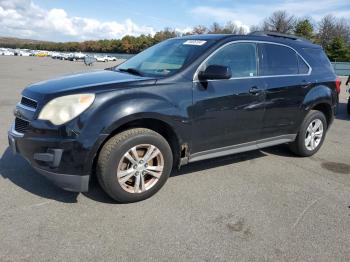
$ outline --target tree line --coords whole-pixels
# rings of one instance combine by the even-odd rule
[[[289,34],[293,34],[309,40],[322,46],[332,61],[350,61],[350,22],[344,18],[337,18],[331,15],[327,15],[317,22],[314,22],[311,18],[305,17],[300,18],[290,14],[286,11],[280,10],[273,13],[262,21],[259,25],[255,25],[250,28],[250,32],[257,31],[271,31]],[[45,42],[23,43],[7,43],[4,47],[33,49],[55,51],[78,52],[91,52],[120,53],[135,54],[147,48],[164,40],[182,35],[205,34],[245,34],[248,32],[243,27],[237,26],[234,22],[229,22],[224,25],[214,22],[211,26],[207,27],[203,25],[196,26],[189,32],[182,34],[171,28],[166,28],[154,35],[126,36],[120,39],[77,42]]]
[[[345,18],[337,18],[332,15],[328,15],[324,17],[318,22],[313,22],[313,19],[307,17],[299,18],[289,14],[285,11],[281,10],[275,12],[264,20],[260,25],[251,27],[250,31],[272,31],[289,34],[293,34],[304,38],[323,47],[331,61],[339,61],[350,62],[350,19],[346,20]]]

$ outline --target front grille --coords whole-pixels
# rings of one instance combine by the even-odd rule
[[[20,133],[26,133],[24,132],[28,131],[29,125],[29,121],[24,120],[19,118],[16,118],[15,121],[15,131],[16,131]]]
[[[21,102],[21,104],[30,108],[36,109],[37,107],[37,102],[33,100],[26,97],[22,97]]]

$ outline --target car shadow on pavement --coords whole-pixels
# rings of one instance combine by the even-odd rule
[[[336,115],[336,119],[345,120],[350,120],[350,116],[347,112],[347,103],[343,103],[341,101],[338,105],[337,113]]]
[[[180,170],[174,169],[173,170],[170,176],[170,183],[172,177],[175,177],[210,169],[215,168],[221,166],[229,165],[240,162],[251,160],[262,157],[267,155],[258,150],[254,151],[232,155],[211,159],[197,162],[193,163],[183,166]],[[99,185],[96,177],[94,175],[91,182],[89,192],[82,193],[87,197],[98,202],[110,204],[116,204],[102,189]]]
[[[44,177],[39,174],[21,157],[13,154],[8,147],[0,158],[0,176],[11,181],[13,183],[23,189],[31,193],[41,197],[54,200],[65,203],[76,203],[79,193],[69,192],[61,189],[55,186]],[[252,160],[263,157],[267,155],[265,152],[283,156],[293,157],[294,155],[289,151],[287,147],[282,145],[262,150],[258,150],[237,154],[192,163],[184,166],[179,170],[174,169],[170,177],[170,183],[172,177],[176,177],[192,173],[215,168],[222,166],[230,165],[241,162]],[[115,202],[101,189],[95,176],[92,176],[89,192],[81,193],[86,197],[97,202],[109,204],[115,204]]]
[[[44,198],[55,200],[59,202],[68,203],[76,203],[77,199],[78,193],[71,192],[65,191],[57,187],[52,184],[44,177],[40,175],[21,157],[13,154],[9,147],[7,148],[2,155],[0,159],[0,176],[10,181],[21,188],[31,193]]]
[[[254,150],[254,151],[230,155],[211,159],[195,162],[181,167],[181,169],[179,170],[174,169],[170,177],[175,177],[184,175],[195,172],[199,172],[203,170],[206,170],[223,166],[234,164],[240,162],[242,162],[259,158],[266,156],[263,152],[258,150]]]
[[[274,147],[269,147],[261,149],[262,152],[269,154],[276,155],[281,157],[294,158],[300,158],[290,150],[288,145],[286,144],[281,144],[283,145],[272,146]]]

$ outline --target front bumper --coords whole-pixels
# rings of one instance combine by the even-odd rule
[[[91,141],[96,141],[96,144],[89,141],[85,143],[80,141],[78,137],[72,138],[48,135],[36,136],[29,134],[31,133],[22,134],[15,131],[14,126],[12,126],[8,133],[9,146],[15,154],[18,154],[25,158],[36,171],[44,176],[60,188],[70,191],[79,192],[84,192],[88,191],[89,187],[90,174],[92,170],[92,164],[96,153],[105,136],[100,136],[97,140],[91,139]]]
[[[87,192],[89,188],[89,183],[90,177],[89,175],[83,176],[74,175],[60,174],[41,169],[37,168],[35,168],[36,171],[45,177],[52,182],[52,183],[61,188],[68,191],[79,192]]]

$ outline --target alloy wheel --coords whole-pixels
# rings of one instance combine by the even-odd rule
[[[126,152],[121,159],[118,166],[117,174],[117,178],[120,185],[124,190],[130,193],[142,193],[152,188],[159,180],[163,172],[164,166],[164,158],[160,150],[156,146],[149,144],[142,144],[133,147]]]
[[[323,124],[321,120],[319,119],[314,119],[309,125],[306,132],[305,139],[305,145],[308,150],[311,151],[315,150],[318,146],[322,140],[323,135],[324,131]]]

